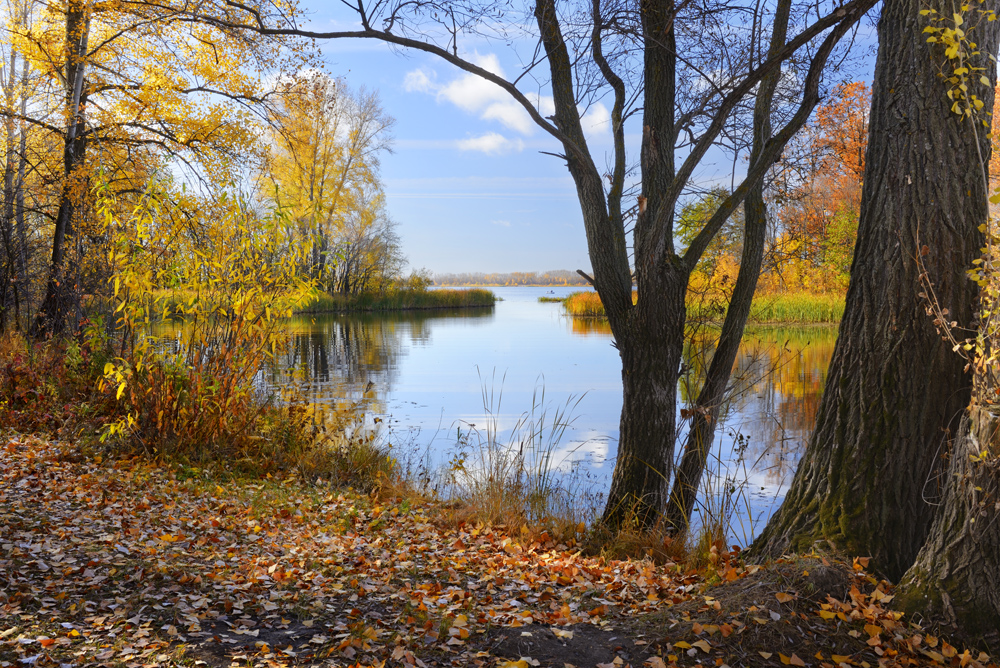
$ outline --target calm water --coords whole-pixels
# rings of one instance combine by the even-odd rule
[[[494,309],[410,312],[385,315],[332,315],[295,318],[286,326],[290,344],[270,380],[277,390],[293,370],[314,400],[329,407],[364,406],[371,427],[379,417],[379,426],[404,456],[415,456],[435,466],[445,464],[456,451],[456,432],[486,429],[488,407],[503,438],[526,411],[539,404],[542,390],[550,418],[554,407],[579,399],[572,413],[574,420],[561,440],[555,459],[563,469],[586,473],[598,490],[607,486],[615,459],[621,403],[620,361],[606,324],[565,317],[558,303],[538,303],[538,296],[563,296],[577,288],[493,288],[502,300]],[[768,516],[789,482],[815,417],[837,329],[814,327],[806,329],[758,329],[747,334],[734,374],[734,392],[719,429],[712,466],[720,481],[727,473],[743,481],[751,507],[741,512],[759,519]],[[694,372],[703,368],[711,346],[697,342],[712,338],[706,334],[689,347],[686,363]],[[698,389],[682,382],[679,392],[682,402],[695,395]]]

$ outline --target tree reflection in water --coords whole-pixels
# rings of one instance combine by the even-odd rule
[[[720,415],[722,440],[735,447],[736,434],[741,434],[747,447],[743,456],[748,466],[770,486],[789,482],[805,443],[815,425],[819,403],[838,330],[833,326],[810,326],[806,327],[756,327],[748,330],[734,366],[730,396]],[[686,367],[679,386],[682,405],[689,408],[700,389],[700,384],[713,353],[718,330],[707,326],[693,326],[684,357]],[[570,318],[570,329],[574,335],[612,337],[606,318]]]
[[[386,412],[385,400],[397,378],[400,360],[411,345],[429,345],[434,321],[447,318],[488,319],[493,317],[492,309],[436,309],[385,313],[357,314],[327,314],[294,317],[285,324],[286,342],[270,371],[269,386],[281,401],[293,399],[311,404],[324,422],[336,421],[341,425],[347,412],[366,417]]]

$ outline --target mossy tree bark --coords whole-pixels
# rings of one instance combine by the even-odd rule
[[[947,624],[967,638],[985,641],[992,652],[1000,651],[1000,489],[996,448],[998,420],[984,411],[974,413],[972,419],[964,419],[950,458],[945,485],[944,502],[936,516],[928,536],[914,563],[903,577],[898,589],[896,604],[909,613],[918,613],[928,621]]]
[[[948,83],[940,75],[945,59],[924,40],[921,10],[929,7],[951,17],[951,5],[943,0],[887,0],[882,11],[859,228],[845,310],[816,427],[783,504],[754,544],[752,553],[767,556],[808,549],[819,541],[827,541],[848,554],[874,556],[873,567],[896,581],[912,563],[927,536],[937,506],[927,501],[940,496],[942,456],[969,402],[971,381],[964,362],[935,330],[922,296],[921,273],[924,269],[941,305],[961,328],[972,326],[977,286],[965,274],[984,243],[979,227],[987,220],[987,202],[982,163],[990,148],[984,134],[949,110]],[[997,52],[996,24],[983,21],[974,38],[984,55]],[[975,79],[975,95],[992,102],[992,90]],[[995,78],[995,68],[983,55],[981,64]]]

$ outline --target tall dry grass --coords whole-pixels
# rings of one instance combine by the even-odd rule
[[[754,299],[748,321],[754,324],[792,323],[804,324],[837,323],[842,317],[844,309],[844,296],[837,294],[781,293],[757,295]],[[569,315],[577,317],[605,317],[606,313],[598,295],[594,292],[575,292],[564,300],[564,310]],[[689,320],[708,321],[721,321],[724,317],[727,304],[724,300],[710,300],[690,298],[687,305],[687,316]]]

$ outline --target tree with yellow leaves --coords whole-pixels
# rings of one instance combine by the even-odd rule
[[[41,6],[32,22],[9,25],[10,44],[20,53],[46,89],[45,100],[23,112],[7,106],[4,117],[33,126],[61,149],[61,166],[52,170],[58,177],[58,194],[50,204],[52,249],[45,296],[32,328],[37,335],[61,332],[80,310],[80,265],[94,236],[82,227],[91,216],[90,193],[95,172],[103,171],[102,179],[123,193],[141,193],[149,176],[170,164],[185,166],[190,177],[212,183],[231,182],[237,167],[256,151],[262,122],[267,120],[268,74],[283,69],[298,69],[309,61],[308,53],[290,41],[252,39],[241,30],[223,28],[194,16],[186,4],[77,0],[66,0]],[[208,3],[199,5],[199,11],[225,11]]]
[[[265,174],[265,193],[277,207],[287,212],[296,223],[298,237],[293,243],[312,245],[309,266],[303,269],[328,289],[348,293],[379,288],[384,280],[398,272],[401,262],[398,241],[387,213],[378,171],[380,154],[390,150],[392,119],[382,110],[377,94],[361,90],[353,93],[344,81],[316,71],[305,71],[283,82],[280,89],[281,101],[271,132],[272,146]]]

